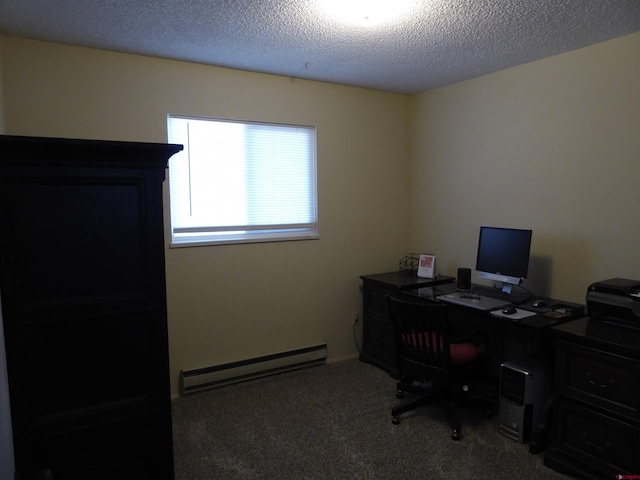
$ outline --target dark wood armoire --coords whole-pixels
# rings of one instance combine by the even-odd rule
[[[165,282],[162,186],[168,159],[183,147],[179,145],[5,136],[0,136],[0,286],[16,472],[16,479],[92,480],[99,479],[174,479]]]

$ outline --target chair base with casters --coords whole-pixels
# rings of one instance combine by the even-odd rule
[[[398,382],[396,388],[396,398],[401,399],[405,398],[405,392],[415,394],[416,398],[402,403],[392,408],[392,423],[396,425],[400,424],[400,416],[404,413],[426,406],[434,402],[440,406],[451,429],[451,439],[457,441],[461,439],[461,423],[456,413],[454,405],[465,404],[476,409],[481,405],[484,418],[491,419],[497,407],[497,388],[488,382],[480,388],[467,385],[462,386],[453,393],[453,398],[448,397],[445,393],[438,391],[431,382],[423,381],[417,382],[404,379]]]

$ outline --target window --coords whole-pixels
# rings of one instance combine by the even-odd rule
[[[171,211],[172,245],[255,242],[318,238],[317,227],[316,163],[316,136],[314,127],[188,117],[168,115],[169,142],[184,145],[184,150],[174,155],[169,162],[169,178]]]

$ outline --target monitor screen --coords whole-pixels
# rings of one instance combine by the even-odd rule
[[[481,226],[480,231],[476,264],[476,270],[480,278],[511,284],[519,284],[521,280],[527,278],[532,230],[491,227]]]

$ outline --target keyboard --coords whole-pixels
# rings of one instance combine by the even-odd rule
[[[486,296],[482,296],[467,292],[457,292],[438,296],[437,300],[481,310],[489,311],[502,308],[509,305],[509,301],[497,299]]]
[[[483,296],[506,301],[510,303],[515,305],[519,305],[524,303],[531,298],[530,294],[526,292],[520,293],[504,293],[499,289],[492,287],[478,286],[472,287],[471,293],[482,297]]]

